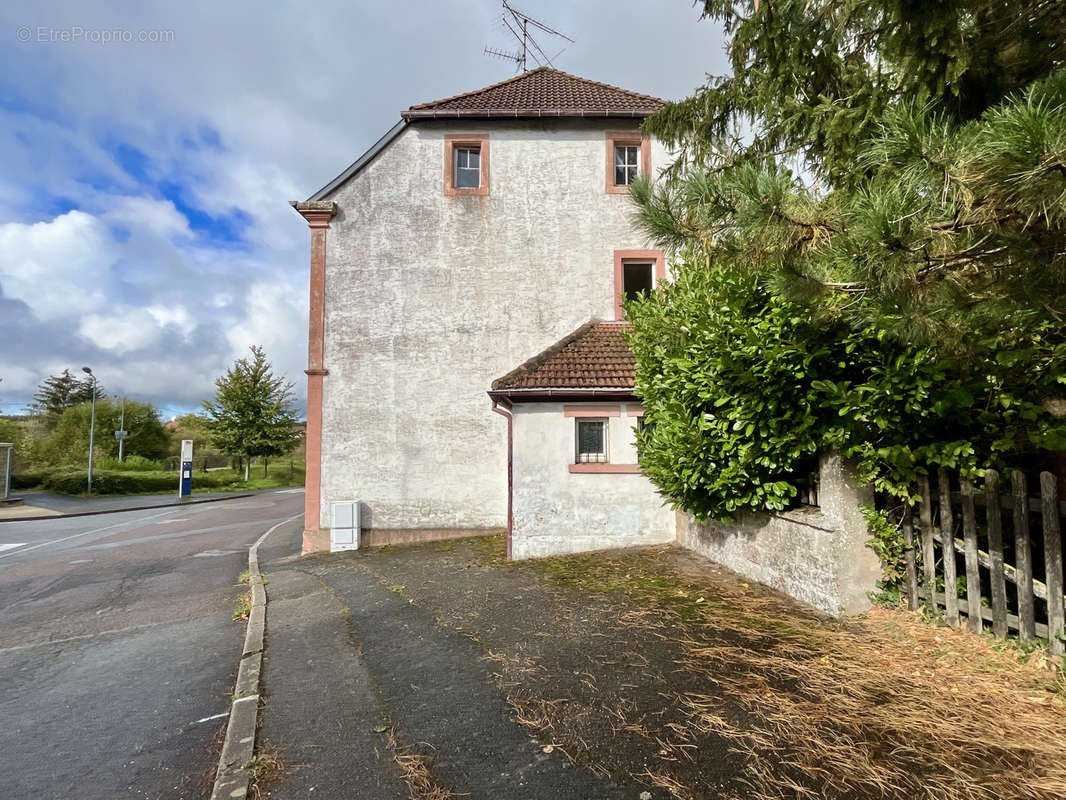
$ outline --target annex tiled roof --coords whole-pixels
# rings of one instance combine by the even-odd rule
[[[646,117],[664,106],[664,100],[575,76],[552,68],[540,67],[504,81],[473,91],[431,102],[413,106],[401,115],[406,120],[428,117],[470,117],[491,118],[551,116],[599,116]]]
[[[551,389],[632,389],[635,384],[635,359],[623,333],[632,326],[625,323],[592,320],[506,375],[493,382],[492,391]]]

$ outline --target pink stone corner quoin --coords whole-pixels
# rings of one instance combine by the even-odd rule
[[[328,541],[324,546],[320,535],[322,411],[323,381],[328,372],[323,363],[324,353],[324,322],[326,247],[326,231],[337,210],[336,202],[328,201],[292,202],[293,208],[305,218],[311,231],[310,263],[308,356],[307,383],[306,473],[305,482],[304,539],[302,550],[305,553],[328,548]]]

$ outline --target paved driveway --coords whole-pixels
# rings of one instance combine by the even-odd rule
[[[239,574],[246,566],[247,546],[269,527],[301,512],[303,492],[287,491],[194,506],[0,524],[0,761],[0,798],[199,798],[202,780],[216,759],[208,750],[226,719],[244,628],[231,620]]]

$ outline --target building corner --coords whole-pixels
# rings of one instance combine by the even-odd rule
[[[329,531],[321,527],[322,415],[324,379],[329,373],[324,364],[324,316],[326,249],[326,232],[337,210],[336,203],[329,201],[291,202],[291,206],[307,221],[311,234],[310,262],[308,360],[307,377],[307,417],[304,526],[301,554],[330,550]]]

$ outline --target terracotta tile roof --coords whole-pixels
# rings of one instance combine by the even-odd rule
[[[623,333],[631,328],[630,324],[592,320],[506,375],[493,382],[492,389],[496,391],[523,389],[632,389],[635,384],[635,360]]]
[[[540,67],[504,81],[473,91],[431,102],[413,106],[401,115],[405,119],[429,117],[479,117],[484,118],[546,116],[606,116],[645,117],[666,105],[664,100],[571,75],[555,69]]]

